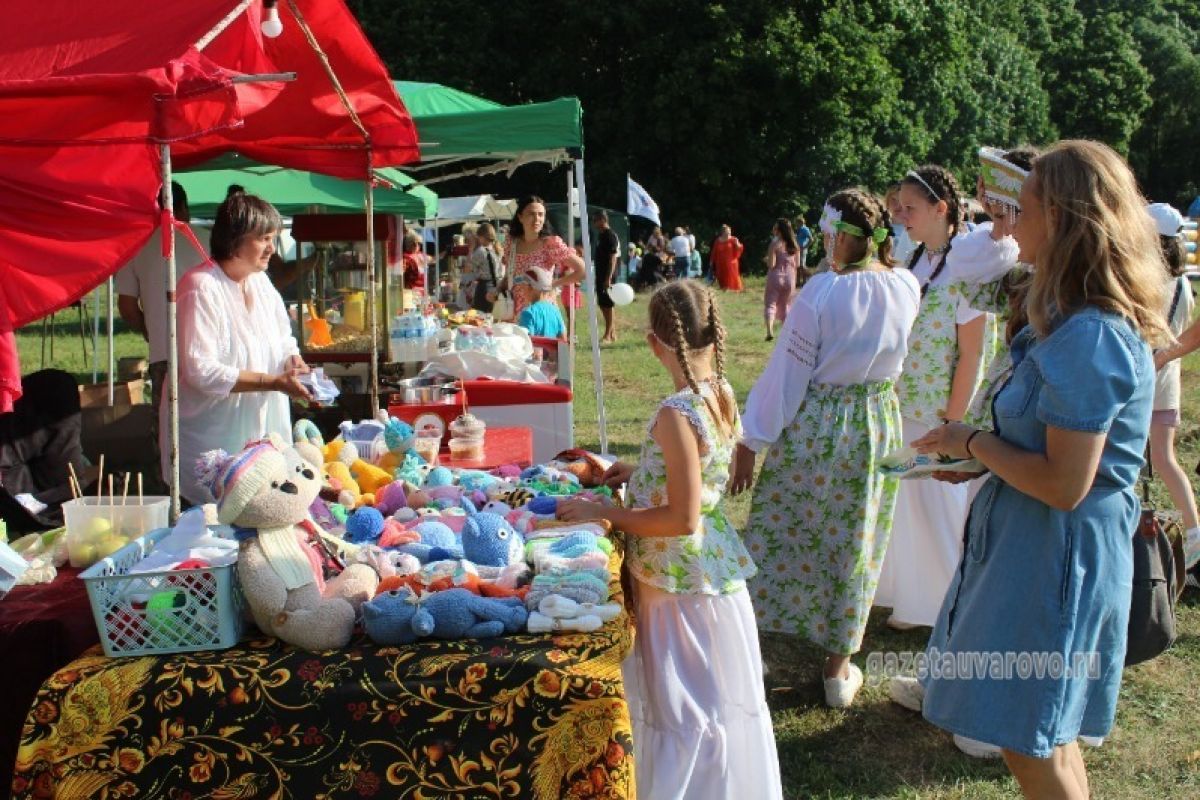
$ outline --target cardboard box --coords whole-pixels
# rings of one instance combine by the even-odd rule
[[[145,380],[138,379],[114,384],[114,406],[131,405],[139,405],[145,402],[144,397]],[[101,383],[79,385],[80,400],[82,408],[99,408],[108,406],[108,383]]]

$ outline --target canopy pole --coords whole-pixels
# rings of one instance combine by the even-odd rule
[[[374,419],[379,410],[378,363],[379,352],[378,337],[378,312],[376,287],[377,275],[374,229],[374,203],[373,182],[371,178],[371,154],[368,148],[367,155],[367,179],[365,185],[365,198],[367,245],[367,254],[369,267],[368,302],[370,309],[368,317],[371,330],[370,341],[370,353],[368,368],[370,418]]]
[[[603,382],[594,288],[595,284],[594,265],[591,252],[590,234],[587,222],[588,217],[585,180],[584,160],[581,158],[574,163],[578,186],[583,252],[586,274],[584,282],[590,327],[590,335],[593,363],[593,375],[598,419],[600,450],[602,455],[608,455],[608,444],[606,426],[606,415],[603,396]]]
[[[571,353],[571,364],[575,364],[575,344],[576,320],[575,305],[573,301],[574,293],[580,290],[572,285],[564,294],[564,304],[567,314],[569,345]],[[574,175],[571,169],[567,169],[567,196],[566,200],[567,212],[567,244],[573,250],[575,245],[574,216],[572,208],[572,196],[574,192]],[[566,299],[570,297],[570,302]]]
[[[166,308],[167,314],[168,376],[164,394],[167,406],[168,425],[170,494],[171,500],[170,521],[172,525],[181,513],[180,482],[178,394],[179,382],[177,340],[177,320],[176,287],[177,282],[174,217],[173,211],[172,164],[169,144],[164,143],[159,146],[163,188],[163,213],[170,222],[169,230],[165,232],[167,248],[166,258],[167,280]]]
[[[92,369],[92,384],[98,383],[99,365],[99,351],[98,347],[101,310],[100,305],[100,294],[98,286],[92,293],[93,311],[93,333],[92,346],[93,350]]]
[[[194,46],[197,51],[203,51],[205,47],[231,24],[248,8],[253,0],[243,0],[223,18],[218,22],[216,26],[197,42]]]
[[[115,359],[114,328],[114,281],[111,275],[107,280],[107,322],[108,344],[108,405],[111,409],[115,404],[115,392],[114,381]]]

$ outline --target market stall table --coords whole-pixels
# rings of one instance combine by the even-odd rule
[[[484,435],[484,458],[480,460],[454,459],[444,453],[439,456],[439,464],[446,467],[491,470],[503,465],[514,464],[522,468],[533,465],[533,437],[530,427],[518,427],[494,428],[488,427]]]
[[[0,600],[0,652],[4,652],[4,689],[0,703],[0,797],[6,796],[24,720],[43,681],[99,641],[92,617],[85,586],[77,577],[80,570],[64,567],[52,583],[16,587]]]
[[[525,634],[485,640],[425,641],[403,647],[379,647],[358,635],[346,649],[313,654],[266,638],[250,639],[227,651],[108,660],[95,649],[46,679],[27,718],[15,769],[14,798],[296,797],[317,798],[506,796],[547,800],[580,797],[632,798],[634,790],[630,719],[619,668],[632,643],[628,617],[624,613],[594,633]],[[613,600],[623,602],[614,557]]]

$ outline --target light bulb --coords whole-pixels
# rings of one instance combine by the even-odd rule
[[[277,7],[272,6],[264,10],[266,12],[261,24],[261,30],[264,35],[269,38],[276,38],[282,34],[283,28]]]

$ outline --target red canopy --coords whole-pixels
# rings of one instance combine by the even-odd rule
[[[170,142],[173,158],[186,165],[226,152],[239,151],[259,161],[349,178],[367,178],[371,167],[399,165],[419,158],[415,127],[395,92],[386,70],[342,0],[295,0],[295,7],[326,56],[360,123],[351,118],[293,10],[292,0],[279,2],[284,34],[272,40],[261,35],[261,0],[212,0],[190,3],[149,3],[144,0],[8,0],[0,36],[0,335],[77,300],[117,270],[143,245],[157,224],[160,165],[156,144]],[[238,77],[295,71],[292,82],[237,82]],[[5,386],[6,343],[0,338],[0,410]]]

